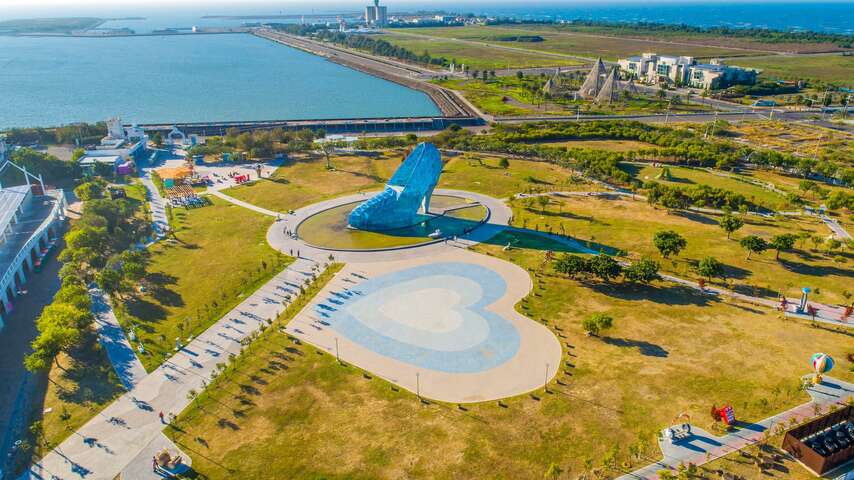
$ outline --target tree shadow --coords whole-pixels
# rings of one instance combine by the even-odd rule
[[[375,174],[371,174],[362,172],[352,171],[340,169],[336,169],[336,171],[344,173],[355,176],[355,177],[364,178],[368,179],[376,183],[383,183],[387,180]]]
[[[57,388],[57,397],[64,402],[79,404],[93,403],[102,404],[114,398],[123,390],[111,364],[105,358],[106,353],[97,345],[97,335],[91,331],[86,337],[79,347],[73,350],[69,354],[71,361],[64,365],[60,375],[63,380],[72,383],[73,388]]]
[[[609,337],[610,336],[601,337],[601,339],[604,343],[615,346],[632,348],[637,347],[640,353],[645,356],[664,358],[668,356],[669,352],[661,346],[646,341]]]
[[[704,294],[691,287],[683,285],[674,285],[662,286],[649,284],[645,285],[636,285],[629,289],[625,283],[599,283],[585,282],[588,287],[597,292],[606,295],[629,301],[640,301],[644,300],[667,305],[683,305],[706,306],[718,300],[714,296]]]
[[[779,292],[762,286],[738,284],[740,285],[733,285],[732,291],[745,295],[757,297],[776,298],[779,296]]]
[[[706,225],[717,225],[720,223],[705,215],[700,213],[687,210],[679,210],[672,212],[672,215],[678,216],[686,219],[692,221]]]
[[[177,277],[159,272],[155,272],[147,275],[146,280],[149,286],[149,293],[152,298],[162,305],[167,306],[180,307],[184,305],[182,297],[176,292],[167,286],[177,284]]]
[[[526,207],[526,210],[534,214],[551,217],[558,217],[567,219],[582,220],[590,222],[595,222],[601,225],[608,225],[607,223],[598,221],[593,217],[584,215],[578,215],[573,213],[569,211],[560,212],[556,212],[548,210],[537,210],[533,207]]]
[[[125,301],[125,306],[129,315],[138,319],[144,319],[148,322],[157,322],[166,319],[167,315],[165,308],[158,304],[143,298],[134,295]]]
[[[786,270],[803,275],[824,276],[831,275],[835,275],[854,278],[854,270],[847,268],[840,268],[828,265],[811,265],[786,259],[781,257],[778,261]]]

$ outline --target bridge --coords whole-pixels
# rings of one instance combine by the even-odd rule
[[[149,133],[159,132],[167,135],[174,126],[184,133],[205,136],[224,136],[228,130],[235,129],[240,132],[279,129],[289,131],[309,129],[314,130],[323,130],[328,133],[353,133],[351,134],[433,131],[443,130],[452,125],[458,125],[462,127],[472,127],[484,125],[484,119],[476,116],[465,117],[398,117],[376,118],[326,119],[292,120],[230,121],[216,122],[197,122],[153,123],[137,125]]]

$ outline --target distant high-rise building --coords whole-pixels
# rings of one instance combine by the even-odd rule
[[[379,6],[379,0],[374,0],[374,5],[367,6],[365,10],[365,21],[368,26],[383,27],[387,25],[387,6]]]

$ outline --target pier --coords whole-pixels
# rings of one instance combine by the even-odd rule
[[[462,127],[472,127],[484,125],[484,120],[477,116],[457,117],[401,117],[379,118],[327,119],[294,120],[234,121],[212,122],[157,123],[138,125],[148,133],[160,132],[167,135],[174,126],[184,133],[205,136],[216,136],[225,135],[228,130],[235,129],[240,132],[279,129],[290,131],[307,129],[324,131],[331,134],[342,133],[360,134],[369,133],[387,133],[429,131],[440,131],[452,125],[458,125]]]
[[[252,30],[253,35],[316,55],[324,57],[331,61],[350,68],[426,93],[442,112],[443,117],[477,117],[478,115],[468,104],[455,93],[419,78],[423,76],[430,78],[437,72],[418,66],[412,65],[397,61],[364,54],[325,43],[318,42],[313,40],[268,29],[261,28]]]

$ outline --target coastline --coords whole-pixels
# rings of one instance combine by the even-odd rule
[[[427,94],[442,113],[444,117],[456,118],[463,117],[480,117],[481,115],[473,110],[470,105],[453,92],[428,82],[417,79],[417,76],[431,71],[419,67],[383,59],[324,44],[305,38],[266,29],[255,29],[250,32],[256,36],[319,56],[338,64]]]

